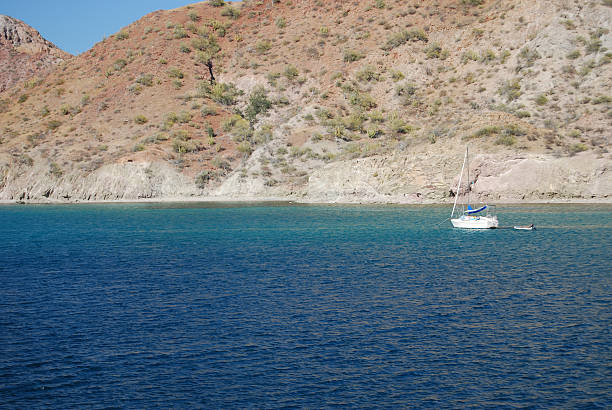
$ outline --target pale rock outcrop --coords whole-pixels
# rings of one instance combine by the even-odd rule
[[[612,180],[611,163],[609,159],[597,156],[593,153],[583,153],[572,157],[557,158],[543,155],[531,155],[511,157],[480,157],[475,165],[476,171],[476,181],[473,186],[473,192],[483,197],[508,200],[562,198],[598,198],[602,199],[607,198],[612,194]]]
[[[421,153],[406,154],[391,156],[376,156],[333,163],[319,169],[310,176],[307,191],[307,196],[325,201],[350,202],[358,201],[377,202],[423,202],[443,201],[448,194],[448,186],[451,179],[452,166],[442,155]]]
[[[3,187],[0,191],[0,199],[9,200],[20,200],[43,201],[47,200],[74,201],[133,200],[149,198],[187,198],[202,194],[193,181],[163,162],[143,163],[119,163],[106,165],[95,171],[85,175],[77,171],[71,172],[60,176],[51,174],[48,167],[34,166],[25,173],[20,175],[11,175],[10,171],[5,174]]]

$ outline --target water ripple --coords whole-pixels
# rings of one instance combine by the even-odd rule
[[[264,204],[222,206],[210,204],[41,206],[0,206],[0,258],[0,401],[5,408],[156,407],[239,408],[394,407],[612,407],[611,271],[608,254],[612,244],[611,219],[611,206],[538,206],[497,208],[511,224],[533,223],[547,228],[527,233],[509,230],[465,232],[435,225],[446,217],[446,207],[269,206]]]

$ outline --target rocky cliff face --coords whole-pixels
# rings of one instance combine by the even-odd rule
[[[34,29],[21,21],[5,15],[0,15],[0,93],[18,83],[25,81],[35,75],[43,73],[55,65],[69,58],[69,54],[59,49],[53,44],[45,39]]]
[[[436,202],[452,200],[466,145],[470,144],[472,195],[493,201],[612,200],[610,133],[612,126],[612,33],[612,8],[602,1],[542,0],[497,0],[381,1],[259,0],[221,5],[207,2],[151,13],[38,79],[0,94],[0,199],[29,201],[193,198],[250,199],[266,198],[334,202]],[[29,48],[26,35],[10,32],[13,49]],[[218,82],[209,84],[209,62]]]

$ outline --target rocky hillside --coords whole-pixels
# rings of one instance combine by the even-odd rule
[[[313,0],[265,0],[223,4],[223,0],[213,0],[173,10],[153,12],[44,75],[0,93],[0,200],[90,200],[206,197],[255,199],[282,198],[306,201],[370,201],[397,202],[448,201],[453,193],[466,144],[471,146],[472,190],[483,199],[508,200],[590,199],[608,200],[612,193],[609,146],[611,111],[612,8],[608,1],[548,0],[329,1]]]
[[[0,14],[0,92],[4,91],[12,86],[25,81],[38,74],[42,74],[55,65],[70,58],[69,54],[59,49],[53,44],[43,38],[35,29],[16,19]]]

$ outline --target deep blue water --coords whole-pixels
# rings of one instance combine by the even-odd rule
[[[501,225],[535,223],[539,229],[530,233],[510,230],[464,231],[451,229],[449,222],[435,226],[449,215],[449,206],[312,206],[193,204],[108,204],[68,206],[0,206],[0,408],[128,408],[427,407],[485,407],[610,408],[612,404],[612,205],[556,205],[498,206]]]

